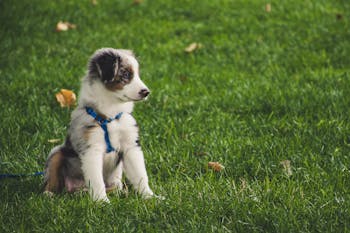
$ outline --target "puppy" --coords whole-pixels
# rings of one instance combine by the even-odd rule
[[[44,185],[45,192],[50,194],[64,191],[72,192],[86,187],[93,200],[110,202],[106,194],[106,189],[114,187],[122,190],[122,172],[124,171],[126,176],[136,191],[146,198],[152,197],[154,194],[149,186],[144,160],[144,156],[139,143],[138,128],[135,120],[131,114],[134,102],[144,100],[150,92],[146,85],[142,82],[139,76],[139,65],[132,52],[128,50],[104,48],[95,52],[89,60],[87,74],[83,79],[77,108],[72,112],[70,125],[65,143],[52,149],[48,157],[45,168]]]

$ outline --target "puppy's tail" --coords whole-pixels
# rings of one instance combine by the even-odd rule
[[[64,187],[64,180],[62,172],[63,166],[64,156],[62,152],[62,146],[58,146],[51,150],[48,159],[46,163],[44,175],[44,192],[53,193],[57,193],[62,192],[62,191]]]

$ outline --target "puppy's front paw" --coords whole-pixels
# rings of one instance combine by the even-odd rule
[[[93,190],[89,190],[90,192],[90,196],[92,197],[93,201],[100,202],[108,203],[110,202],[105,191],[103,192],[98,193],[94,193]]]
[[[94,198],[94,201],[100,203],[110,203],[110,201],[107,196],[106,197],[100,198]]]

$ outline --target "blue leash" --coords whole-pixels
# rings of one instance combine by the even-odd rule
[[[116,150],[111,144],[107,127],[107,124],[113,121],[114,120],[119,120],[121,117],[123,113],[123,112],[118,113],[114,118],[111,118],[105,119],[99,115],[90,107],[86,107],[86,112],[91,116],[97,121],[104,132],[104,136],[107,148],[106,151],[106,153],[108,153]]]
[[[37,173],[27,174],[0,174],[0,179],[11,178],[20,178],[27,177],[36,176],[40,176],[44,174],[44,172],[35,172]]]

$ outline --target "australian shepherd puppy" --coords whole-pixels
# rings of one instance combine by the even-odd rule
[[[65,143],[52,149],[46,162],[44,188],[45,192],[50,194],[64,191],[73,192],[79,189],[87,188],[93,200],[110,202],[106,194],[106,189],[114,187],[122,190],[122,172],[124,171],[127,178],[137,192],[141,194],[145,199],[154,195],[149,186],[144,160],[144,156],[139,143],[138,127],[132,113],[134,102],[144,100],[150,92],[146,85],[141,81],[139,74],[139,65],[132,52],[128,50],[104,48],[95,52],[89,60],[87,74],[83,79],[77,108],[72,112],[70,125]]]

